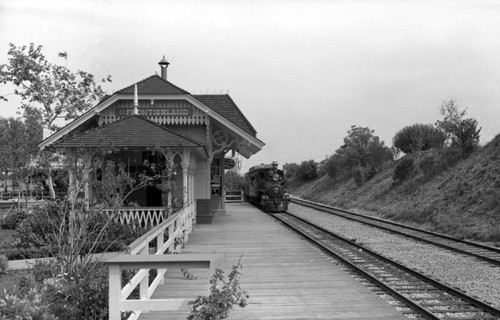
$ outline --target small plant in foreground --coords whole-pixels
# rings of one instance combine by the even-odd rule
[[[216,270],[210,281],[210,294],[207,296],[199,296],[193,301],[187,303],[192,306],[191,314],[186,318],[189,320],[215,320],[224,319],[228,317],[230,311],[233,307],[233,305],[238,305],[242,308],[247,305],[248,293],[240,287],[239,278],[242,268],[241,257],[237,264],[233,266],[227,280],[224,278],[224,272],[220,269],[216,269]]]

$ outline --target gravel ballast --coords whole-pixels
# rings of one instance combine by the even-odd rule
[[[492,266],[475,258],[462,255],[431,245],[422,243],[400,236],[391,234],[374,227],[368,226],[313,209],[290,203],[288,211],[322,226],[349,239],[356,239],[357,243],[361,244],[383,255],[421,272],[434,279],[465,292],[469,295],[475,296],[482,301],[491,303],[495,308],[500,308],[500,268]]]

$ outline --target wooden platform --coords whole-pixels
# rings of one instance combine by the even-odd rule
[[[227,214],[214,217],[213,224],[197,225],[182,253],[217,253],[226,255],[224,272],[226,276],[242,255],[243,272],[241,278],[241,287],[250,293],[249,305],[242,309],[238,307],[232,310],[229,319],[237,320],[242,319],[380,319],[388,320],[397,319],[407,319],[374,293],[359,283],[355,279],[335,265],[330,258],[285,228],[268,215],[245,203],[227,204]],[[186,279],[179,270],[169,270],[166,275],[165,284],[155,292],[154,298],[194,298],[198,294],[202,294],[210,276],[208,272],[202,273],[191,272],[198,278],[194,280]],[[189,313],[185,305],[182,311],[170,312],[151,312],[142,314],[139,319],[185,319]]]

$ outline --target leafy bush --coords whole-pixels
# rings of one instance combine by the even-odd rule
[[[0,254],[0,274],[6,272],[8,268],[8,260],[6,256],[2,254]]]
[[[81,277],[77,278],[62,276],[46,279],[43,284],[43,292],[44,298],[50,306],[51,313],[56,314],[61,319],[107,319],[109,310],[108,307],[108,273],[106,265],[98,264],[95,268],[88,270]]]
[[[317,170],[317,163],[313,160],[309,160],[307,161],[303,161],[298,168],[296,172],[296,177],[303,181],[309,181],[314,179],[318,177]]]
[[[458,148],[454,147],[446,147],[448,148],[443,148],[440,153],[441,159],[441,165],[444,169],[448,169],[452,167],[459,162],[462,158],[461,152]]]
[[[332,155],[326,159],[324,166],[324,168],[329,177],[334,178],[338,178],[341,176],[342,168],[342,162],[340,158],[341,157],[336,154]]]
[[[101,212],[96,212],[91,214],[89,225],[89,233],[93,230],[99,230],[105,227],[106,231],[102,240],[98,242],[94,252],[116,251],[122,251],[127,249],[128,245],[144,234],[146,230],[138,226],[133,226],[113,221],[108,221],[110,217],[106,214]],[[85,247],[85,251],[90,251],[94,239],[90,239]]]
[[[39,248],[44,252],[50,252],[50,248],[54,248],[60,244],[57,238],[56,233],[60,230],[68,227],[69,211],[62,202],[51,202],[47,206],[35,208],[32,214],[20,223],[18,227],[17,232],[14,236],[16,240],[14,245],[19,248],[29,248],[29,250],[17,250],[19,254],[29,253],[36,255],[31,258],[41,257],[37,253],[37,248]],[[81,254],[89,253],[96,239],[97,232],[103,228],[107,228],[103,238],[99,240],[93,252],[118,251],[126,250],[127,246],[145,232],[143,228],[120,224],[119,222],[109,221],[109,216],[103,212],[91,212],[85,213],[87,221],[81,227],[86,228],[87,236],[79,240],[86,242],[82,246],[82,250]],[[16,250],[14,250],[9,254],[15,254]]]
[[[435,174],[436,174],[439,168],[439,164],[438,162],[432,154],[428,154],[430,155],[427,155],[419,161],[418,165],[419,167],[422,171],[424,175],[424,177],[431,177]]]
[[[60,319],[49,311],[49,306],[44,303],[40,292],[32,288],[29,293],[24,296],[19,297],[19,296],[8,292],[3,299],[0,299],[0,320],[8,320],[12,319],[21,320],[55,320]]]
[[[85,272],[83,276],[76,278],[58,274],[59,267],[58,262],[52,261],[50,262],[37,262],[31,272],[21,273],[17,278],[17,284],[12,292],[6,294],[5,298],[0,301],[0,320],[12,319],[33,320],[74,319],[108,319],[108,271],[105,265],[99,264]]]
[[[46,246],[45,247],[31,248],[14,247],[4,248],[0,250],[1,254],[5,255],[9,260],[16,260],[31,259],[48,257],[52,256],[52,251],[50,247]]]
[[[398,182],[404,181],[406,179],[410,177],[413,173],[415,168],[414,164],[414,160],[411,158],[404,158],[400,160],[399,160],[393,170],[393,181]]]
[[[14,212],[7,214],[2,220],[1,224],[1,228],[4,229],[15,230],[22,221],[27,217],[27,213],[25,212]]]
[[[34,277],[35,283],[43,283],[47,279],[56,277],[59,273],[60,270],[58,261],[54,259],[47,260],[49,259],[44,260],[40,259],[35,262],[31,271]]]
[[[441,148],[446,140],[446,135],[440,130],[429,124],[416,124],[405,127],[397,132],[393,139],[393,144],[395,148],[407,154],[419,151],[428,150],[432,148]]]

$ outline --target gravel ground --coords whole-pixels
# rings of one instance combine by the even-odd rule
[[[500,309],[500,268],[494,268],[474,258],[453,253],[431,245],[416,242],[400,236],[390,234],[376,228],[367,226],[338,217],[313,209],[307,208],[290,203],[289,212],[308,219],[321,225],[325,228],[340,234],[350,239],[355,238],[357,243],[362,244],[375,251],[393,259],[407,266],[420,271],[436,280],[447,284],[493,305]]]

